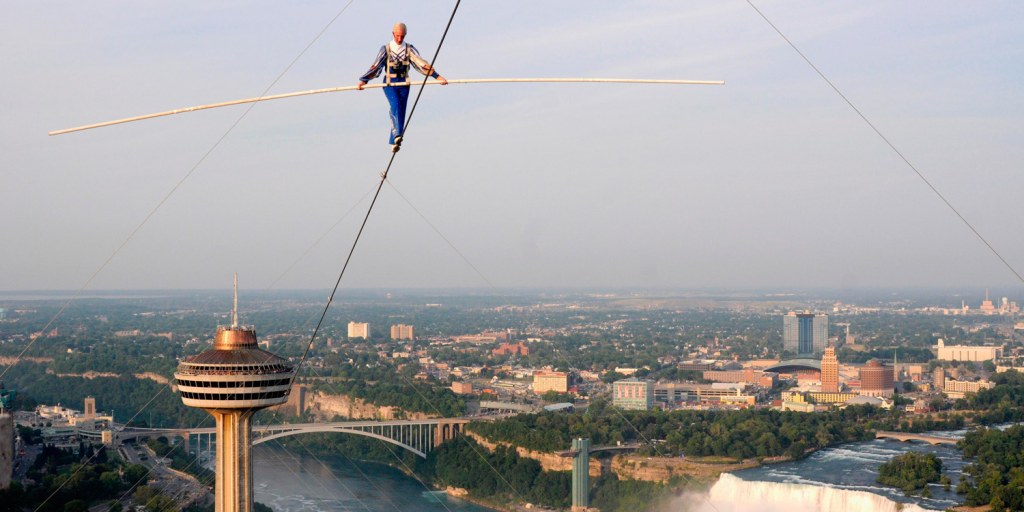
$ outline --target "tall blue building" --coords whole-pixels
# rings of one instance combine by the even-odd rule
[[[809,356],[822,353],[827,345],[829,331],[828,326],[828,315],[811,313],[806,311],[802,313],[790,312],[783,317],[783,349],[788,352],[794,353],[800,356]]]

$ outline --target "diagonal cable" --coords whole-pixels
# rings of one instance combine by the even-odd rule
[[[266,289],[272,289],[303,259],[317,246],[353,212],[359,204],[360,204],[372,193],[372,189],[365,194],[355,203],[336,221],[283,271]]]
[[[456,254],[492,289],[496,289],[495,285],[452,243],[450,239],[443,234],[404,194],[395,187],[392,180],[388,179],[387,183],[406,203],[411,208],[419,215],[421,219],[429,225],[437,235],[441,237]]]
[[[925,176],[861,111],[770,19],[750,0],[745,0],[768,24],[814,71],[869,127],[920,179],[1002,263],[1020,282],[1024,283],[1024,278],[1000,253]]]

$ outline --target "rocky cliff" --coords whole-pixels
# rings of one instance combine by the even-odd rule
[[[313,394],[308,392],[305,396],[304,410],[311,412],[319,418],[325,420],[329,420],[337,416],[353,419],[383,420],[400,419],[423,419],[439,417],[436,415],[404,411],[396,407],[388,406],[378,406],[357,398],[354,399],[346,395],[329,395],[322,392],[317,392]]]

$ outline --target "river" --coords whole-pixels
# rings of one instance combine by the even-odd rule
[[[671,511],[706,512],[881,512],[941,510],[963,503],[954,491],[965,464],[956,448],[948,445],[933,446],[921,443],[906,443],[893,440],[875,440],[848,444],[819,451],[802,460],[771,465],[722,475],[706,494],[684,496],[669,507]],[[315,457],[276,447],[259,446],[254,449],[256,499],[279,512],[347,511],[435,511],[484,512],[488,509],[429,490],[412,477],[385,465],[363,462],[356,465],[347,459],[335,457]],[[943,473],[952,479],[951,491],[944,491],[938,483],[930,486],[932,498],[908,497],[901,492],[875,483],[879,466],[893,457],[911,450],[934,453],[943,461]],[[963,435],[963,431],[939,434],[954,437]]]
[[[257,446],[253,449],[255,501],[271,506],[275,512],[355,511],[368,512],[483,512],[491,510],[425,488],[419,481],[389,466],[366,462],[355,462],[341,457],[317,457],[277,447]]]

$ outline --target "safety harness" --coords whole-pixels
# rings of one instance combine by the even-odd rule
[[[410,61],[410,53],[407,43],[402,43],[400,53],[392,52],[391,43],[385,45],[387,56],[385,63],[384,83],[402,82],[406,81],[409,73]]]

